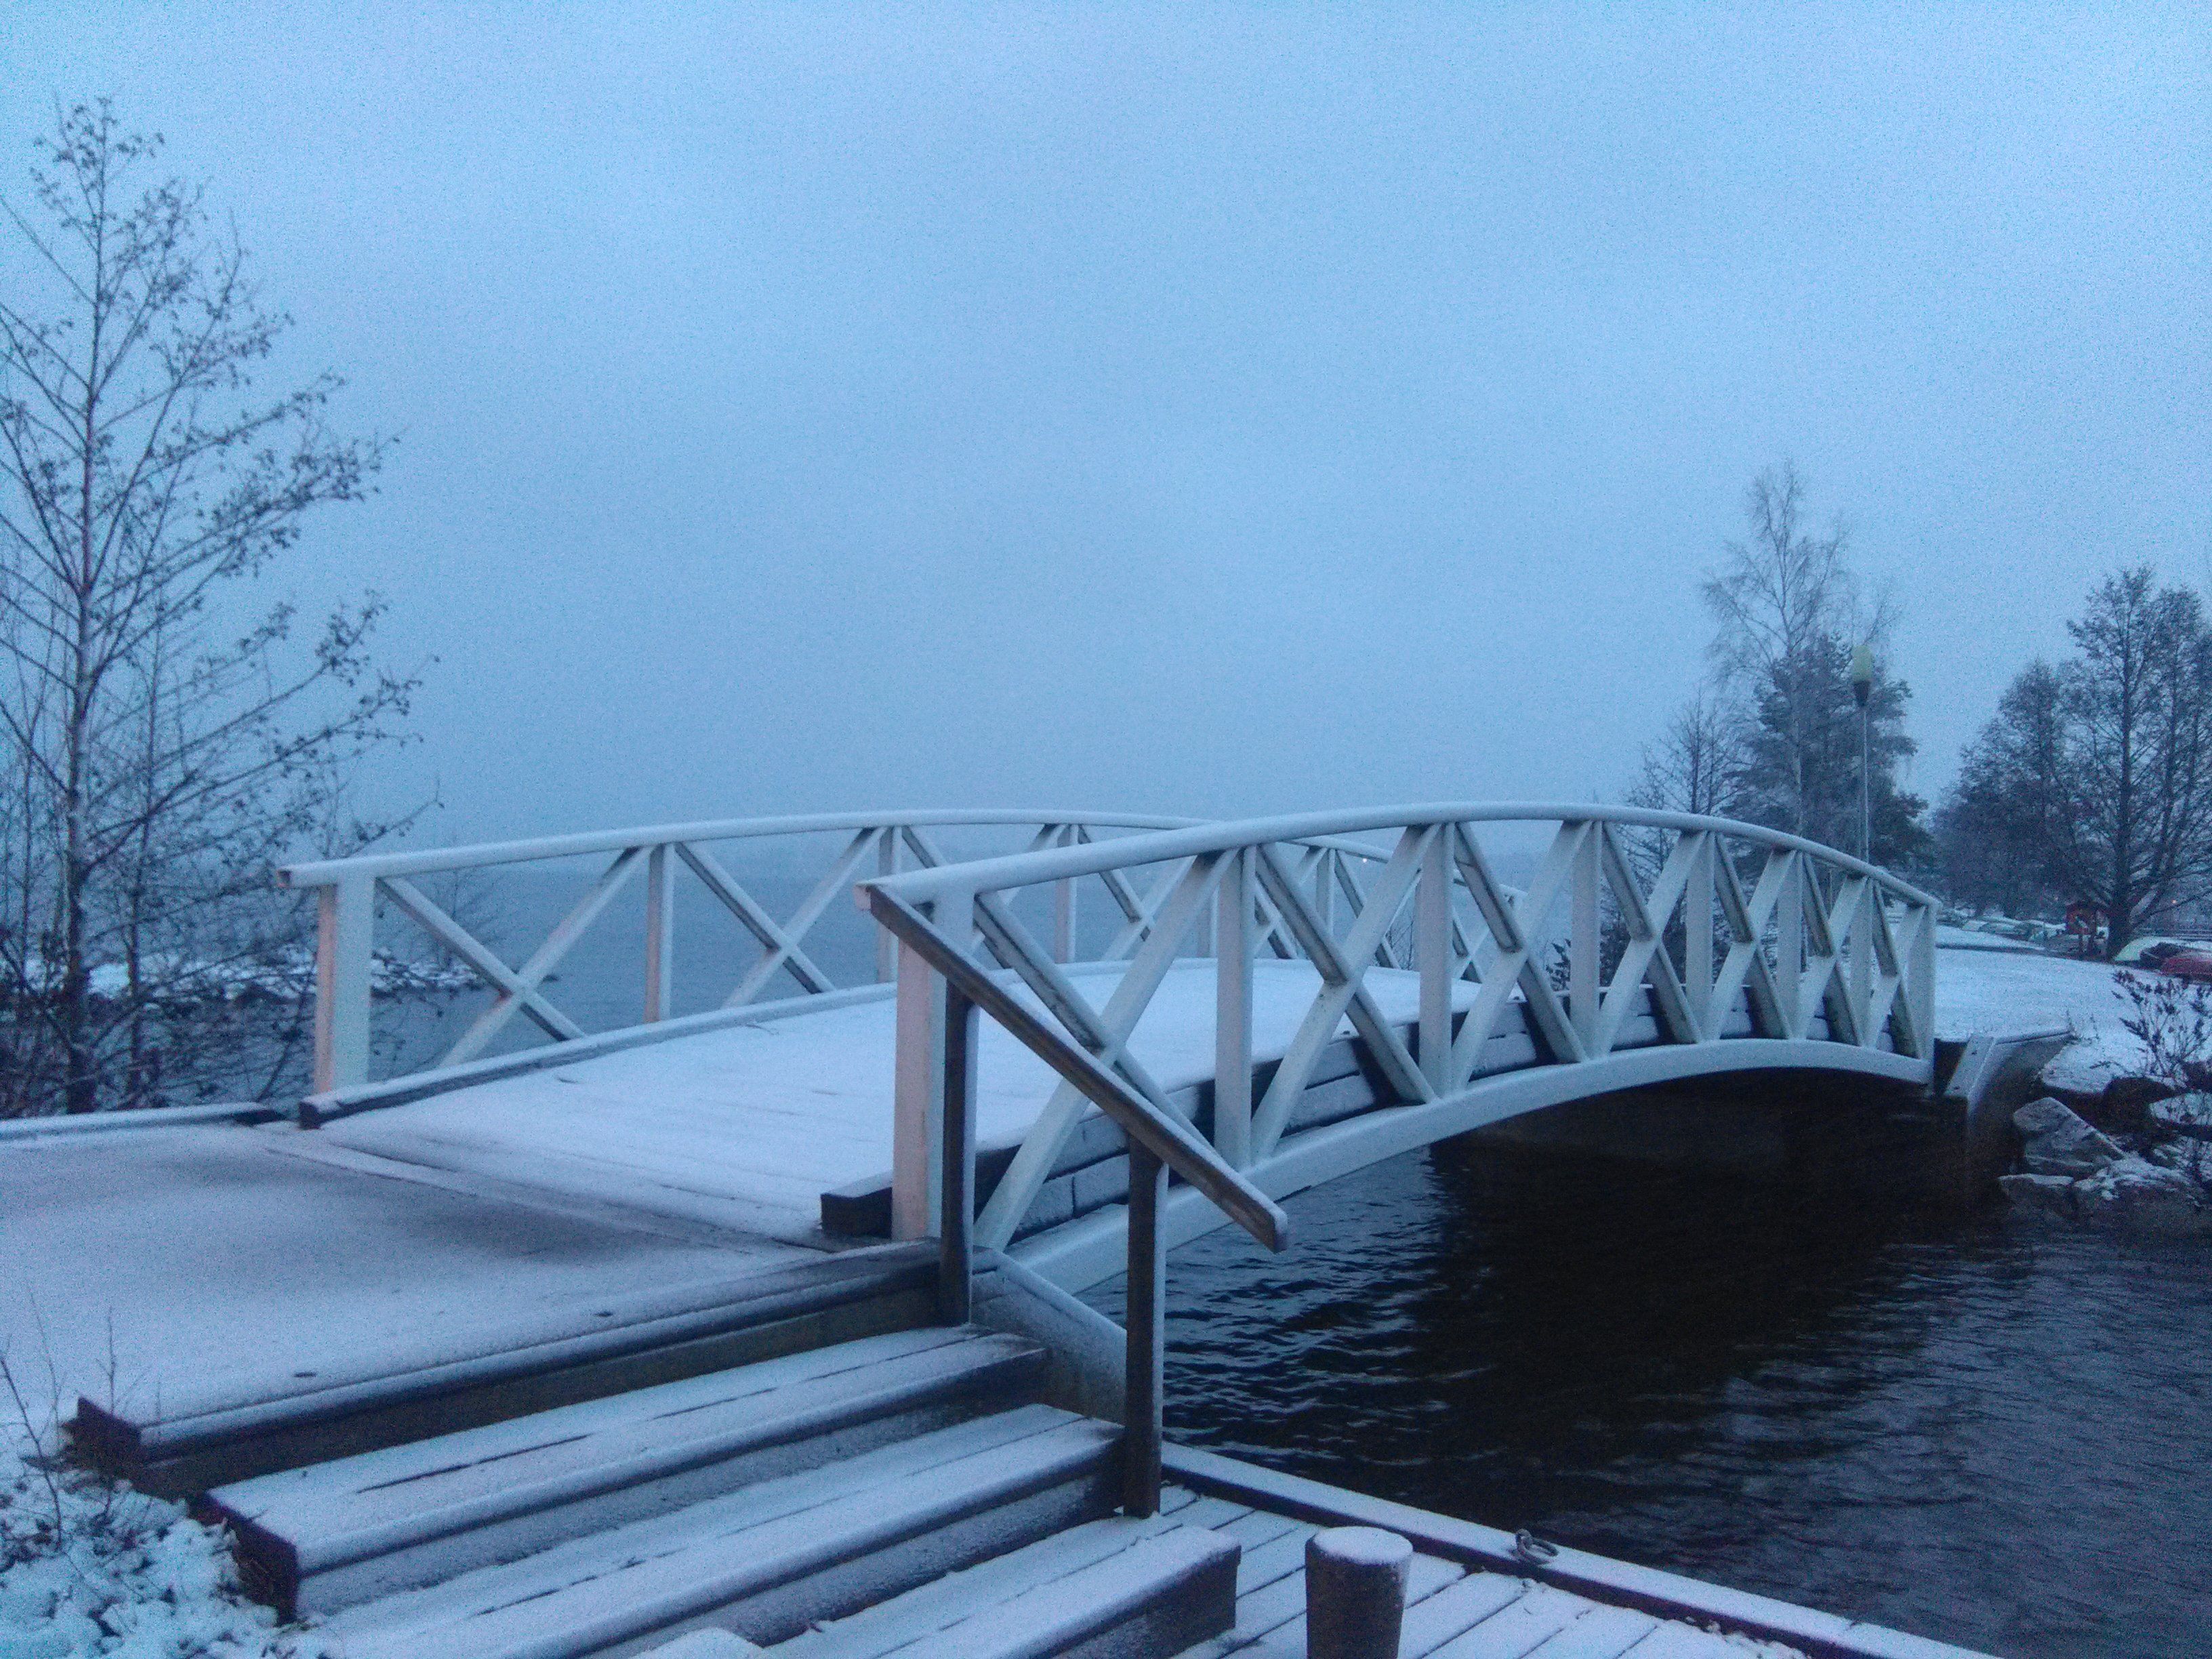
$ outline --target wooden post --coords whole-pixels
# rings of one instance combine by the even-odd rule
[[[972,1283],[972,1236],[974,1222],[975,1061],[980,1025],[977,1007],[958,987],[947,984],[945,989],[940,1174],[939,1314],[943,1323],[958,1325],[969,1320]]]
[[[1871,1018],[1875,978],[1874,933],[1875,926],[1875,907],[1880,902],[1879,890],[1873,880],[1863,877],[1857,879],[1857,898],[1851,909],[1848,991],[1856,1038],[1861,1046],[1876,1047],[1879,1034],[1872,1029]]]
[[[889,929],[872,921],[876,935],[875,981],[878,983],[890,982],[896,970],[898,954],[896,940]],[[898,872],[899,852],[897,832],[894,828],[881,830],[878,846],[878,877],[885,878]]]
[[[648,854],[647,878],[645,972],[642,1023],[659,1023],[670,1016],[672,986],[673,935],[673,888],[676,862],[668,846],[654,846]]]
[[[1804,957],[1804,896],[1799,854],[1784,851],[1780,890],[1776,908],[1776,978],[1786,1038],[1802,1038],[1806,1028],[1801,1007]]]
[[[1164,1327],[1164,1255],[1158,1223],[1167,1187],[1167,1170],[1158,1158],[1132,1138],[1129,1154],[1123,1464],[1123,1510],[1130,1517],[1141,1518],[1158,1513],[1161,1492]]]
[[[318,904],[317,994],[314,1031],[313,1091],[319,1093],[368,1081],[373,962],[374,877],[351,876],[319,889]]]
[[[1708,1042],[1719,1035],[1719,1015],[1712,1006],[1714,983],[1713,949],[1717,842],[1709,831],[1692,831],[1697,841],[1692,854],[1682,908],[1685,956],[1685,988],[1698,1040]]]
[[[1419,975],[1418,1027],[1419,1063],[1430,1086],[1440,1095],[1445,1091],[1449,1071],[1451,996],[1451,862],[1449,856],[1451,824],[1433,827],[1421,853],[1415,902],[1414,960]]]
[[[1216,962],[1217,994],[1213,1113],[1214,1145],[1224,1160],[1236,1169],[1248,1168],[1251,1159],[1253,942],[1255,852],[1242,848],[1222,855],[1227,861],[1217,894]]]
[[[1324,1529],[1309,1537],[1305,1550],[1307,1620],[1306,1651],[1311,1659],[1396,1659],[1400,1652],[1407,1585],[1413,1552],[1410,1541],[1401,1535],[1376,1528],[1346,1527]]]
[[[1576,1036],[1586,1054],[1595,1052],[1600,1024],[1599,944],[1600,833],[1595,822],[1577,825],[1580,838],[1573,854],[1569,928],[1569,962],[1570,1018]]]
[[[946,985],[924,958],[901,942],[896,971],[892,1222],[894,1239],[917,1239],[936,1232],[940,1213]],[[939,897],[932,907],[933,926],[964,953],[970,948],[974,933],[974,895],[952,891]]]
[[[1077,945],[1078,897],[1076,882],[1072,877],[1054,884],[1054,908],[1053,958],[1058,963],[1066,964],[1074,959]],[[1077,827],[1069,824],[1060,831],[1057,844],[1066,848],[1077,844]]]
[[[1906,965],[1911,976],[1905,993],[1909,997],[1914,1035],[1918,1047],[1917,1058],[1932,1060],[1936,1052],[1934,1046],[1936,962],[1936,932],[1938,916],[1934,906],[1917,906]]]

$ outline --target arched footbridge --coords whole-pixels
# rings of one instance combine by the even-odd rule
[[[1406,1152],[1561,1103],[1674,1080],[1757,1072],[1827,1073],[1924,1087],[1933,1079],[1936,903],[1884,871],[1814,842],[1733,821],[1589,805],[1454,804],[1204,823],[1128,815],[947,811],[726,821],[293,866],[283,880],[319,892],[315,1089],[301,1115],[350,1148],[793,1237],[939,1237],[950,1284],[979,1249],[1003,1251],[1076,1290],[1167,1248],[1231,1219],[1279,1243],[1283,1197]],[[489,995],[439,1052],[373,1079],[409,923]],[[514,963],[449,896],[494,867],[592,860],[542,941]],[[641,1018],[592,1020],[579,941],[628,912],[627,964],[642,958]],[[710,921],[738,948],[706,951]]]

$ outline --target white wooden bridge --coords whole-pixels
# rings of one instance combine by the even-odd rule
[[[1561,1103],[1661,1082],[1741,1072],[1809,1070],[1924,1087],[1933,1076],[1934,901],[1893,877],[1825,848],[1747,825],[1615,808],[1449,805],[1206,826],[1104,814],[933,813],[705,823],[295,866],[284,879],[321,894],[315,1091],[301,1109],[334,1140],[370,1152],[565,1186],[781,1237],[933,1235],[941,1207],[947,979],[960,1008],[981,1008],[963,1116],[976,1142],[975,1242],[1015,1254],[1071,1290],[1121,1271],[1129,1113],[1174,1124],[1252,1188],[1273,1199],[1442,1139]],[[374,914],[379,900],[480,975],[495,997],[428,1071],[370,1079]],[[422,877],[585,854],[607,860],[573,909],[519,965],[511,965],[425,896]],[[554,1002],[548,981],[625,885],[642,877],[646,947],[636,1024],[592,1035]],[[714,1012],[671,1018],[678,872],[687,872],[758,942]],[[773,917],[727,865],[767,842],[827,842],[826,868],[790,917]],[[808,948],[828,913],[854,891],[880,927],[864,983],[839,986]],[[1544,848],[1524,889],[1501,883],[1485,842],[1536,832]],[[1171,1194],[1164,1218],[1171,1243],[1231,1218],[1194,1188]],[[948,831],[1012,834],[1023,851],[955,862],[940,846]],[[548,1041],[491,1059],[485,1048],[523,1022]],[[1103,906],[1110,927],[1082,926],[1084,906]]]
[[[1528,1542],[1162,1446],[1160,1390],[1168,1250],[1224,1224],[1282,1249],[1286,1195],[1425,1145],[1561,1103],[1674,1080],[1747,1073],[1826,1073],[1923,1090],[1934,1079],[1935,901],[1832,849],[1744,824],[1620,808],[1461,804],[1214,823],[1079,813],[915,813],[716,822],[292,866],[283,879],[320,897],[314,1088],[298,1112],[320,1155],[613,1207],[784,1251],[734,1291],[620,1310],[481,1354],[135,1412],[88,1399],[75,1427],[91,1455],[155,1486],[212,1491],[280,1604],[326,1609],[360,1654],[626,1653],[686,1628],[731,1630],[805,1654],[1304,1652],[1303,1628],[1260,1569],[1317,1521],[1376,1520],[1416,1539],[1433,1629],[1408,1618],[1409,1651],[1579,1656],[1726,1653],[1688,1618],[1810,1653],[1955,1656],[1942,1644]],[[377,951],[410,926],[475,971],[492,995],[434,1066],[374,1077]],[[428,878],[584,856],[605,860],[570,912],[513,962],[432,899]],[[646,951],[636,1021],[593,1031],[556,995],[594,923],[641,884]],[[753,941],[712,1011],[678,1015],[678,882],[695,882]],[[829,845],[807,896],[784,916],[756,897],[763,847]],[[875,932],[856,983],[838,983],[820,939],[856,900]],[[1066,1294],[1126,1271],[1126,1332]],[[1498,878],[1499,842],[1533,854],[1525,883]]]

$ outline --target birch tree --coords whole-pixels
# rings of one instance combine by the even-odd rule
[[[377,670],[367,649],[380,607],[373,594],[311,623],[263,589],[317,508],[362,499],[384,451],[380,441],[334,436],[325,416],[340,381],[327,373],[271,395],[254,384],[289,322],[261,303],[237,239],[212,228],[199,191],[173,179],[145,183],[161,140],[125,132],[103,100],[58,112],[22,195],[0,195],[0,232],[13,233],[0,315],[0,1070],[6,1111],[146,1104],[235,1086],[238,1058],[194,1048],[191,1011],[238,988],[242,966],[268,961],[295,936],[267,887],[266,865],[302,844],[348,851],[380,831],[345,811],[349,769],[369,749],[398,738],[415,682]]]

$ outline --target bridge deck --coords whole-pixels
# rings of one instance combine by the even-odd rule
[[[732,1027],[507,1078],[332,1121],[319,1133],[331,1143],[417,1165],[482,1175],[778,1238],[818,1243],[820,1194],[889,1171],[892,1163],[893,1006],[887,998]],[[1213,1071],[1213,963],[1196,957],[1176,963],[1147,1007],[1130,1048],[1165,1090],[1209,1079]],[[1033,1122],[1056,1080],[1043,1063],[993,1023],[982,1024],[977,1137],[983,1146],[1013,1141]],[[1265,1061],[1284,1053],[1319,983],[1306,962],[1267,960],[1255,963],[1254,1057]],[[1386,1018],[1409,1023],[1417,1012],[1418,975],[1375,969],[1365,981]],[[1070,975],[1095,1006],[1103,1006],[1124,969],[1115,963],[1072,968]],[[1478,988],[1463,983],[1457,1000],[1464,1007]]]

